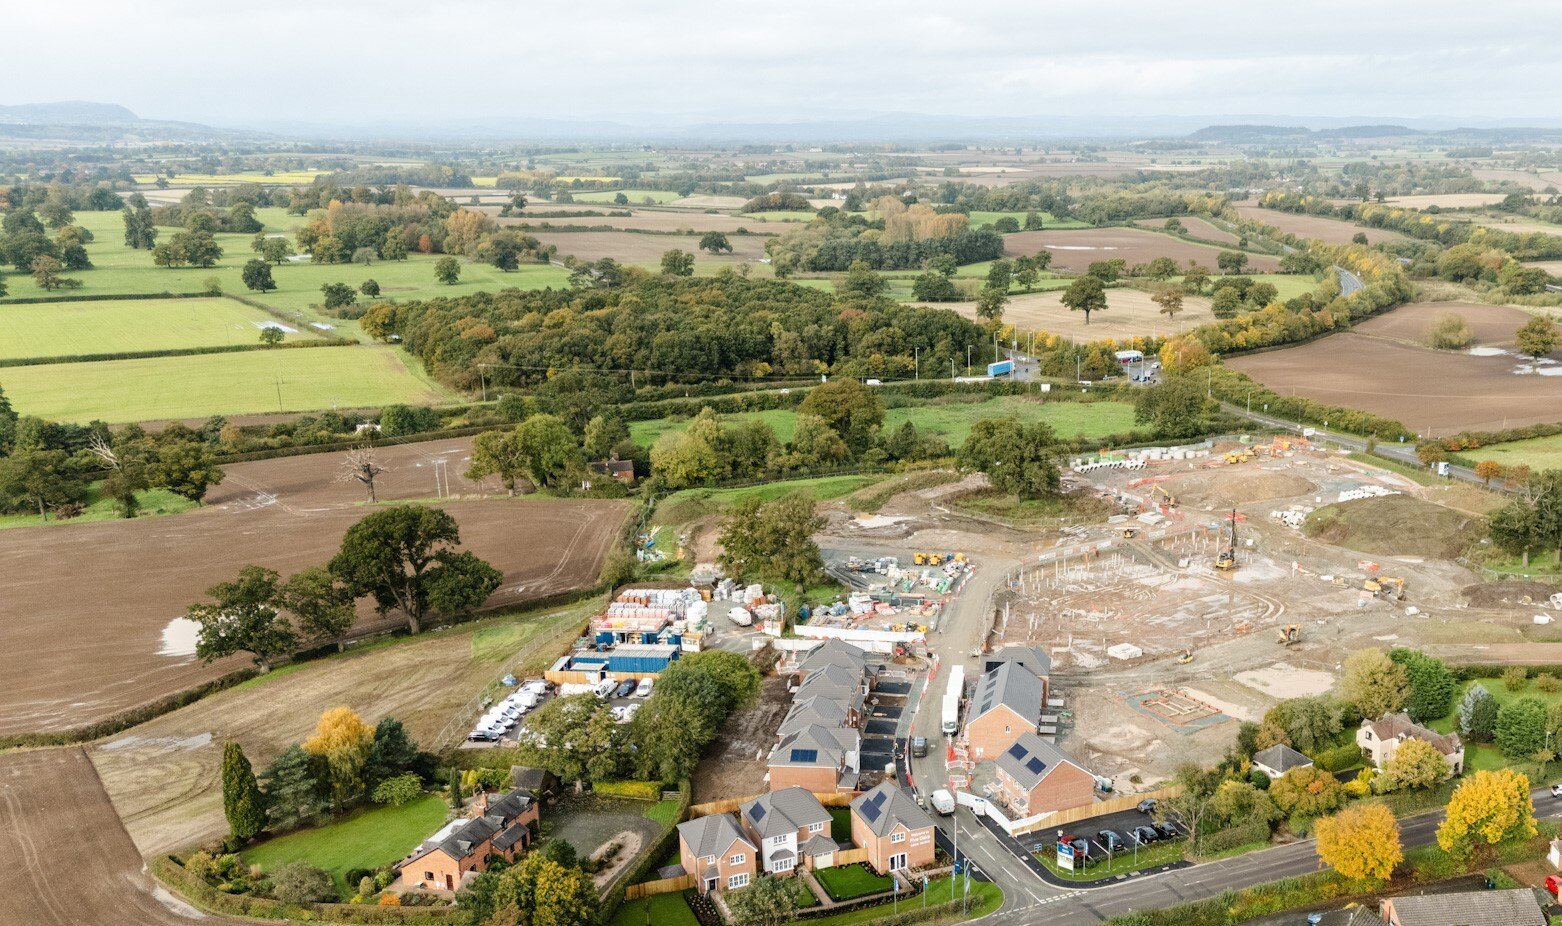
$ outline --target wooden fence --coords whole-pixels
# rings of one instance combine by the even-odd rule
[[[1148,792],[1113,798],[1049,814],[1033,823],[1017,828],[1011,835],[1018,835],[1043,829],[1053,828],[1091,818],[1132,809],[1145,799],[1162,799],[1174,797],[1181,793],[1180,786],[1172,786]]]
[[[737,812],[743,804],[763,795],[752,795],[747,797],[723,800],[694,805],[689,808],[688,819],[694,819],[712,814]],[[857,797],[859,792],[814,792],[815,797],[826,807],[840,807],[847,806]]]
[[[645,897],[688,890],[695,886],[695,878],[691,874],[678,877],[656,880],[628,886],[625,892],[625,899],[630,901],[640,899]]]
[[[869,861],[869,856],[867,850],[863,848],[855,848],[847,850],[837,850],[833,855],[833,866],[842,866],[859,863],[865,863]]]

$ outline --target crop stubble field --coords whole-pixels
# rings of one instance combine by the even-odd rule
[[[1092,313],[1087,324],[1083,314],[1069,309],[1062,304],[1062,291],[1053,291],[1014,295],[1004,309],[1004,321],[1027,331],[1042,331],[1065,336],[1095,340],[1110,338],[1121,340],[1137,336],[1174,334],[1214,320],[1210,299],[1199,296],[1185,296],[1182,310],[1173,320],[1160,313],[1160,306],[1152,300],[1149,292],[1121,287],[1106,290],[1108,309]],[[950,308],[973,320],[979,320],[974,302],[923,304]]]
[[[1263,208],[1249,204],[1234,206],[1240,216],[1303,238],[1314,238],[1329,244],[1341,245],[1350,244],[1354,234],[1365,233],[1369,244],[1407,240],[1405,235],[1390,230],[1368,227],[1337,219]]]
[[[205,509],[166,518],[17,528],[0,533],[0,570],[10,577],[0,628],[8,645],[0,649],[0,676],[13,681],[0,714],[0,735],[79,727],[217,677],[247,663],[239,656],[204,665],[188,652],[194,641],[176,636],[165,640],[165,628],[214,583],[231,578],[241,566],[254,563],[288,573],[329,560],[346,529],[369,513],[357,486],[336,482],[342,454],[323,454],[228,466],[228,479],[212,491]],[[486,498],[452,502],[446,507],[461,526],[463,545],[501,569],[505,582],[489,600],[489,606],[515,604],[592,584],[629,508],[620,501]],[[456,441],[384,448],[379,459],[390,470],[378,485],[381,501],[433,497],[435,459],[445,458],[453,490],[464,491],[460,475],[469,443]],[[377,617],[365,601],[360,607],[360,627],[375,626]]]
[[[1174,259],[1180,267],[1186,267],[1189,261],[1196,261],[1213,272],[1221,249],[1188,241],[1140,228],[1114,228],[1080,230],[1048,230],[1012,233],[1004,236],[1004,252],[1010,256],[1032,255],[1044,250],[1052,254],[1052,268],[1084,272],[1092,262],[1123,258],[1130,267],[1162,256]],[[1272,256],[1249,253],[1248,269],[1255,272],[1271,272],[1278,269],[1278,260]]]

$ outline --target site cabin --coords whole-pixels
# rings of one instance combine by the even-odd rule
[[[1390,713],[1376,720],[1364,720],[1356,735],[1356,744],[1368,752],[1375,770],[1382,771],[1388,761],[1392,759],[1400,743],[1408,739],[1420,739],[1433,745],[1443,757],[1453,775],[1457,775],[1463,772],[1464,753],[1462,742],[1456,732],[1444,735],[1412,722],[1406,713]]]
[[[1454,924],[1479,924],[1483,926],[1546,926],[1548,919],[1532,888],[1385,898],[1381,903],[1381,921],[1388,926],[1450,926]]]
[[[497,799],[487,792],[479,794],[474,801],[469,818],[448,823],[395,866],[400,875],[392,890],[413,890],[452,893],[462,888],[468,880],[487,869],[492,859],[499,858],[508,863],[514,863],[533,840],[539,820],[538,804],[530,794],[521,789],[516,789]]]
[[[680,863],[683,873],[693,877],[695,889],[703,895],[716,890],[740,889],[749,885],[757,875],[758,849],[730,814],[711,814],[678,825]]]
[[[997,779],[999,795],[1012,811],[1023,816],[1057,812],[1091,804],[1095,800],[1096,779],[1093,774],[1035,733],[1026,733],[997,758]]]
[[[759,847],[760,871],[774,875],[789,875],[799,867],[813,869],[833,866],[837,847],[830,835],[832,816],[814,794],[800,787],[789,787],[762,795],[743,804],[740,808],[739,815],[745,831],[753,843]]]
[[[1005,662],[982,677],[967,713],[965,732],[966,745],[974,760],[994,759],[1012,746],[1022,734],[1035,733],[1045,705],[1046,684],[1018,662]]]
[[[934,821],[910,795],[887,780],[853,800],[850,806],[852,840],[860,848],[866,851],[869,865],[880,874],[932,865],[935,856]]]

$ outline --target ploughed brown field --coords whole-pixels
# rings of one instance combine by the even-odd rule
[[[369,513],[360,486],[337,481],[343,455],[335,453],[231,465],[201,510],[161,518],[17,528],[0,532],[0,569],[8,576],[5,608],[0,609],[0,676],[8,680],[8,696],[0,711],[0,735],[77,728],[205,682],[247,664],[242,655],[203,665],[193,654],[193,635],[173,622],[213,584],[232,578],[242,566],[254,563],[287,574],[328,561],[348,528]],[[501,570],[505,582],[488,601],[489,607],[521,603],[592,584],[629,508],[621,501],[475,497],[483,488],[462,480],[468,441],[385,447],[378,458],[387,470],[378,483],[380,501],[434,498],[437,469],[452,492],[470,497],[439,502],[459,521],[463,545]],[[381,620],[366,602],[360,604],[358,632],[401,624],[393,617]]]
[[[1238,243],[1240,237],[1214,225],[1205,219],[1191,216],[1182,216],[1177,219],[1187,230],[1191,236],[1205,240],[1218,241],[1234,245]],[[1162,218],[1140,220],[1134,223],[1140,227],[1157,231],[1162,230],[1169,219]]]
[[[1417,433],[1445,436],[1461,430],[1488,430],[1557,420],[1562,403],[1562,376],[1528,373],[1529,361],[1502,348],[1512,343],[1512,333],[1528,316],[1510,307],[1449,303],[1424,303],[1402,307],[1351,330],[1296,347],[1227,359],[1228,366],[1247,374],[1281,395],[1298,395],[1330,404],[1361,409],[1394,419]],[[1437,351],[1420,345],[1426,323],[1442,311],[1459,311],[1489,351]],[[1541,371],[1562,370],[1562,364],[1545,364]]]
[[[1241,217],[1275,227],[1282,231],[1304,238],[1318,239],[1328,244],[1342,245],[1351,243],[1355,234],[1364,232],[1369,243],[1374,245],[1386,241],[1405,240],[1405,236],[1393,231],[1360,225],[1338,219],[1263,208],[1253,204],[1234,206]]]
[[[1029,256],[1045,250],[1052,255],[1051,268],[1080,272],[1086,271],[1091,263],[1121,258],[1130,266],[1147,263],[1158,257],[1169,257],[1185,268],[1193,260],[1212,272],[1217,272],[1216,262],[1221,249],[1191,242],[1143,229],[1114,227],[1097,229],[1028,231],[1005,235],[1005,253],[1010,256]],[[1248,269],[1252,272],[1272,272],[1278,270],[1278,259],[1268,255],[1248,254]]]
[[[81,748],[72,748],[0,754],[0,870],[5,871],[5,886],[0,891],[0,924],[7,926],[86,926],[90,924],[125,924],[129,926],[189,926],[197,922],[211,926],[235,926],[246,921],[202,914],[166,892],[157,893],[152,879],[143,872],[143,860],[110,802],[94,768]]]
[[[562,232],[537,229],[527,232],[542,243],[556,245],[560,257],[572,255],[581,260],[592,261],[610,257],[621,263],[657,262],[666,251],[676,248],[696,255],[696,262],[735,262],[762,258],[768,237],[729,235],[729,242],[734,250],[731,254],[713,255],[698,249],[700,235],[639,234],[625,231],[597,232]]]

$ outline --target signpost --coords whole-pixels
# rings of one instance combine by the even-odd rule
[[[1060,838],[1057,843],[1056,852],[1056,866],[1070,871],[1074,870],[1075,848],[1071,842]]]

